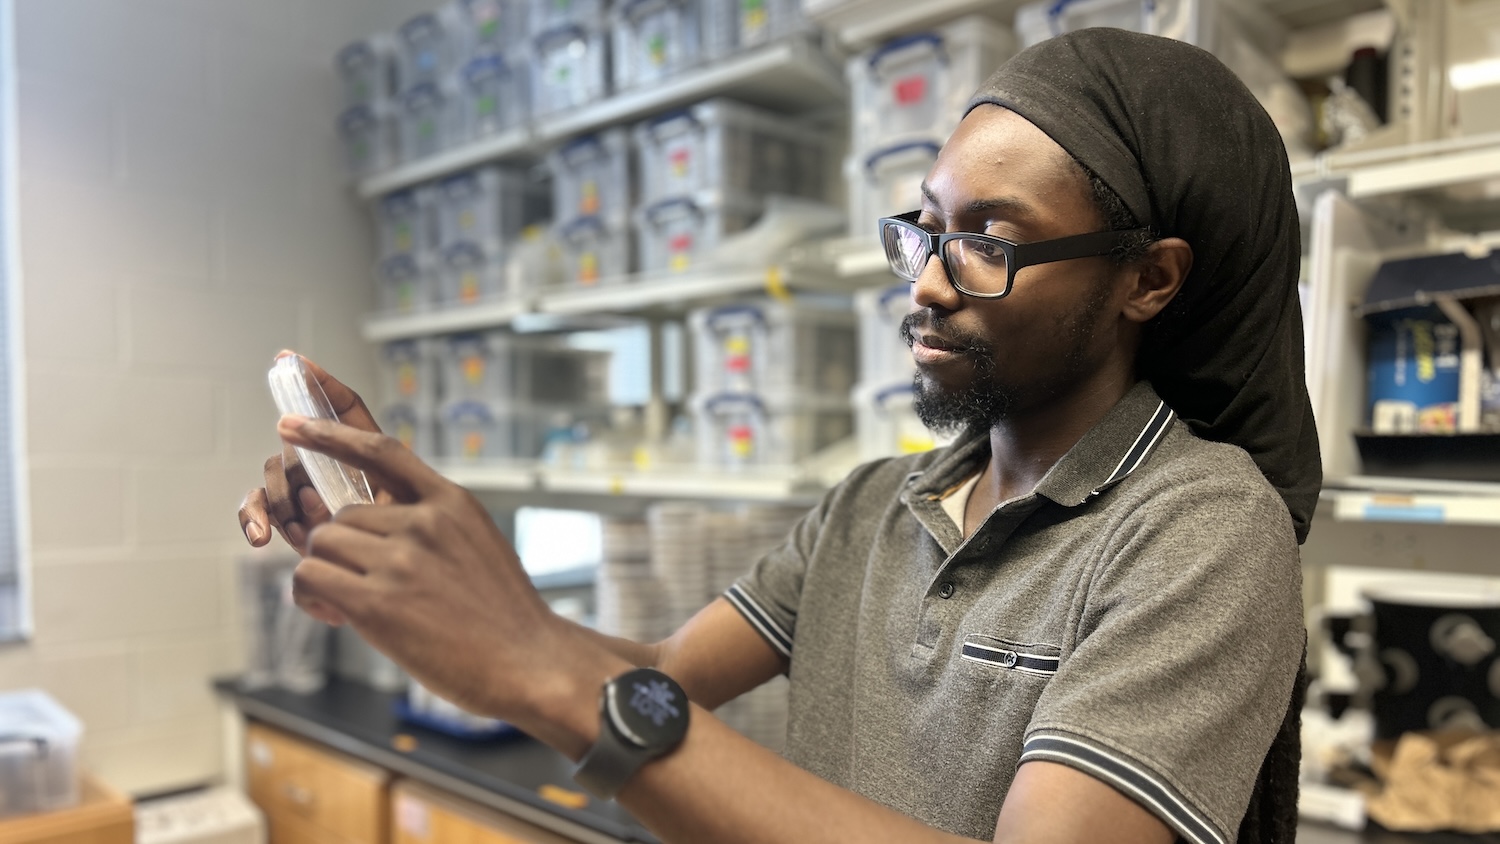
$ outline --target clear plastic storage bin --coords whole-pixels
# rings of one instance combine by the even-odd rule
[[[900,325],[910,310],[911,284],[898,284],[881,289],[863,290],[855,294],[854,305],[859,324],[860,362],[860,382],[866,384],[880,384],[903,381],[909,383],[916,370],[911,351],[900,337]]]
[[[438,409],[436,405],[421,405],[395,404],[386,407],[379,420],[383,433],[396,439],[424,460],[433,460],[441,455],[439,439]]]
[[[471,59],[494,52],[505,53],[525,43],[528,33],[526,22],[528,7],[527,0],[458,0],[456,5],[464,25],[466,37],[465,59]]]
[[[425,186],[388,194],[381,198],[377,207],[378,228],[381,256],[385,258],[427,252],[440,246],[436,216],[438,195],[433,188]]]
[[[731,197],[704,203],[687,196],[661,201],[640,210],[636,221],[641,272],[681,273],[711,262],[710,253],[724,237],[748,228],[760,215],[762,206],[744,199]]]
[[[414,405],[431,409],[437,406],[439,394],[438,341],[430,337],[386,343],[381,350],[380,363],[380,398],[383,406]]]
[[[416,15],[401,25],[396,34],[400,89],[408,90],[422,83],[435,83],[446,79],[458,68],[464,57],[466,45],[467,25],[457,5],[447,4],[431,11]]]
[[[496,460],[534,460],[541,456],[549,438],[553,432],[569,432],[580,414],[598,416],[598,412],[590,414],[580,409],[560,408],[504,402],[458,401],[445,406],[442,413],[442,432],[440,440],[440,452],[444,458],[462,462]]]
[[[921,421],[914,409],[914,386],[909,378],[903,382],[856,387],[853,396],[859,459],[863,461],[928,451],[940,444],[940,440]]]
[[[849,436],[853,425],[849,404],[842,396],[830,397],[825,394],[716,393],[696,396],[691,402],[695,423],[698,462],[703,465],[731,469],[755,466],[781,466],[792,465]]]
[[[424,255],[403,254],[390,257],[381,261],[377,270],[379,278],[378,299],[381,309],[389,313],[408,314],[426,309],[431,303],[433,296],[432,268],[428,257]]]
[[[735,52],[773,42],[807,29],[799,0],[704,0],[704,28],[707,54],[712,58],[719,58]]]
[[[559,27],[571,25],[591,25],[596,26],[606,18],[607,10],[607,0],[529,0],[529,28],[533,35]]]
[[[446,339],[440,351],[443,397],[450,401],[511,401],[533,404],[571,405],[594,405],[608,403],[608,352],[570,348],[542,339],[523,337],[498,330],[480,334],[458,335]]]
[[[338,52],[336,62],[344,91],[344,104],[346,108],[382,101],[388,98],[394,89],[396,42],[390,35],[377,34],[347,45]]]
[[[464,66],[459,76],[460,87],[459,102],[463,138],[474,139],[501,132],[521,125],[527,118],[529,91],[526,60],[518,51],[508,53],[494,52],[473,59]]]
[[[461,241],[446,246],[441,252],[436,300],[443,305],[471,306],[502,297],[508,292],[504,254],[498,244]]]
[[[558,228],[556,235],[560,245],[563,264],[563,283],[576,286],[589,287],[621,281],[633,271],[632,258],[632,233],[628,224],[611,225],[601,218],[590,216],[576,219]]]
[[[79,800],[79,779],[78,753],[83,728],[81,722],[43,691],[34,689],[0,694],[0,816],[59,810],[76,805]]]
[[[608,50],[608,33],[600,23],[586,25],[569,23],[540,33],[532,39],[533,63],[532,69],[533,113],[543,115],[585,105],[604,99],[610,92]]]
[[[1087,27],[1111,27],[1172,37],[1209,49],[1213,47],[1207,37],[1211,31],[1206,26],[1204,3],[1200,0],[1075,0],[1066,4],[1049,0],[1028,4],[1018,9],[1015,20],[1016,33],[1023,48],[1064,33]]]
[[[401,98],[399,119],[402,161],[411,161],[429,157],[461,141],[462,137],[462,114],[458,106],[457,83],[452,77],[441,82],[424,82],[406,91]]]
[[[583,217],[598,217],[616,224],[626,222],[633,206],[631,145],[628,130],[618,128],[574,139],[549,155],[548,164],[553,176],[553,210],[559,220],[568,221]]]
[[[652,83],[671,76],[698,63],[701,52],[700,0],[616,0],[612,14],[614,84],[617,91]]]
[[[880,218],[905,213],[920,207],[922,200],[921,185],[942,148],[936,141],[911,141],[873,151],[867,155],[846,160],[845,173],[848,195],[849,236],[874,242],[878,239],[877,222]]]
[[[865,54],[854,57],[847,66],[852,95],[856,157],[911,140],[945,141],[959,123],[968,100],[992,72],[1014,52],[1014,38],[1010,30],[983,17],[967,16],[933,31],[899,37]]]
[[[640,163],[642,203],[650,203],[703,191],[738,192],[758,196],[775,193],[819,199],[827,194],[828,141],[825,134],[791,125],[787,118],[723,98],[700,103],[686,110],[670,113],[637,126],[634,132]]]
[[[688,319],[694,350],[696,392],[704,394],[723,392],[796,392],[845,396],[855,383],[857,363],[856,319],[847,304],[824,303],[818,300],[765,300],[694,310]]]
[[[547,195],[541,185],[533,185],[525,171],[490,166],[456,175],[441,182],[437,204],[438,230],[441,244],[448,245],[463,242],[485,243],[495,241],[507,243],[516,239],[531,220],[545,215]]]
[[[397,127],[396,113],[391,103],[383,100],[351,107],[339,116],[337,125],[346,171],[355,178],[365,177],[391,168],[396,163]]]

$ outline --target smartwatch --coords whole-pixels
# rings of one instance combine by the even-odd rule
[[[632,774],[647,762],[669,753],[682,741],[688,729],[690,706],[682,687],[665,674],[652,668],[639,668],[618,676],[605,684],[601,697],[601,724],[598,739],[581,760],[573,775],[574,780],[589,793],[602,800],[612,799]]]

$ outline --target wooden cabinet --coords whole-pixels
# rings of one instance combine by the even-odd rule
[[[0,819],[0,842],[7,844],[133,844],[135,839],[134,812],[130,799],[114,791],[86,774],[81,784],[80,803],[72,808],[44,813],[23,815]]]
[[[574,844],[573,840],[491,809],[471,803],[417,783],[403,780],[392,788],[392,844]]]
[[[271,844],[388,844],[388,788],[391,775],[386,770],[259,724],[251,723],[246,730],[246,762],[249,797],[266,813]]]

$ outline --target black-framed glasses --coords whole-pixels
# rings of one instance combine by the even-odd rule
[[[938,256],[948,280],[961,293],[974,298],[998,299],[1009,295],[1017,270],[1030,266],[1079,258],[1109,255],[1146,229],[1116,230],[1088,233],[1036,242],[1020,244],[990,235],[969,232],[931,233],[916,225],[920,210],[879,220],[881,240],[891,269],[899,277],[913,283],[919,278],[934,254]]]

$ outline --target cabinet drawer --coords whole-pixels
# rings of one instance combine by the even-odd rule
[[[306,827],[349,844],[386,844],[386,832],[388,771],[253,722],[247,728],[247,778],[251,799],[266,812],[273,831],[273,844],[301,841]]]
[[[392,821],[392,844],[577,844],[574,840],[497,811],[409,781],[401,780],[391,790]]]

